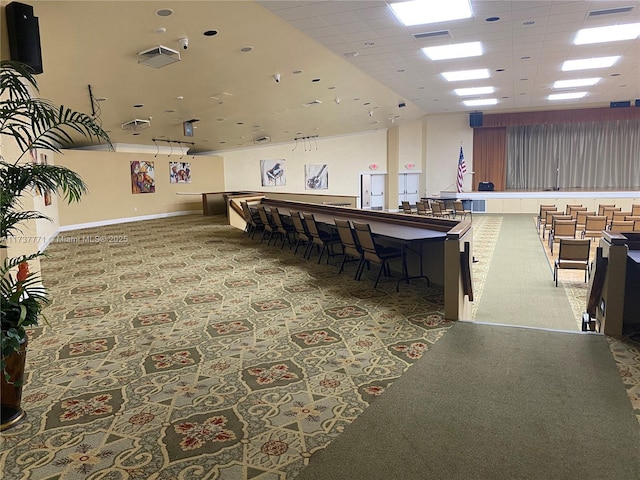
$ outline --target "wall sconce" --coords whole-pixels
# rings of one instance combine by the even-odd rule
[[[376,164],[370,164],[369,167],[370,170],[376,170],[380,167]]]
[[[405,163],[405,168],[409,170],[413,169],[415,168],[415,164],[413,163],[407,163],[406,165]]]

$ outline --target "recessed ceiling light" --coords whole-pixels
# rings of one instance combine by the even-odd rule
[[[609,42],[635,39],[636,37],[640,36],[640,22],[638,23],[624,24],[620,25],[620,24],[602,27],[598,27],[582,29],[578,31],[573,43],[578,45]]]
[[[458,81],[465,80],[480,79],[489,78],[489,73],[488,69],[478,69],[474,70],[468,70],[448,72],[443,72],[441,75],[448,81]]]
[[[582,98],[586,96],[587,92],[573,92],[569,93],[557,94],[552,94],[548,96],[548,100],[555,101],[553,100],[558,100],[577,99]]]
[[[493,16],[495,17],[489,17],[485,19],[485,21],[490,22],[494,22],[500,20],[500,17]]]
[[[167,17],[172,15],[174,11],[172,10],[174,9],[167,8],[165,9],[160,9],[155,12],[157,16],[163,17]]]
[[[603,57],[565,61],[562,65],[562,71],[569,71],[586,69],[603,68],[611,67],[613,65],[622,57],[620,56],[610,56],[606,57]]]
[[[466,106],[481,106],[496,105],[498,102],[498,100],[494,98],[492,99],[488,99],[468,100],[462,102]]]
[[[141,108],[145,105],[141,104],[134,104],[133,107],[136,108]]]
[[[314,84],[315,83],[320,82],[320,78],[315,78],[311,80]]]
[[[245,53],[251,52],[253,49],[253,47],[251,46],[245,46],[241,48],[240,47],[240,52]]]
[[[216,30],[208,30],[203,33],[204,36],[213,36],[217,35],[218,31]]]
[[[487,87],[477,87],[469,88],[455,89],[454,92],[459,96],[463,96],[480,95],[493,93],[495,91],[494,87],[489,86]]]
[[[424,54],[433,61],[440,60],[479,56],[483,54],[481,42],[469,42],[458,44],[437,46],[435,47],[427,47],[421,48]]]
[[[441,22],[472,17],[472,12],[469,0],[449,0],[446,2],[441,2],[435,7],[433,0],[414,0],[400,3],[394,3],[389,5],[396,17],[406,26],[418,25]]]
[[[557,89],[568,88],[572,88],[586,86],[591,86],[596,84],[602,79],[599,77],[597,78],[574,79],[572,80],[561,80],[554,82],[552,88]]]

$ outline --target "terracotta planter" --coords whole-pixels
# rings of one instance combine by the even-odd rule
[[[27,339],[25,338],[20,350],[12,354],[5,358],[6,371],[9,375],[9,381],[5,377],[5,372],[0,372],[0,388],[1,418],[0,431],[3,431],[18,424],[26,415],[21,406],[22,389],[24,377],[26,358]]]

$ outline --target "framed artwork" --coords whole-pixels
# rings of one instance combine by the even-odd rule
[[[170,183],[174,184],[177,183],[191,183],[191,169],[190,162],[169,162],[170,178]]]
[[[305,167],[305,189],[312,189],[317,190],[324,189],[328,189],[328,164],[307,164]]]
[[[285,162],[282,158],[278,160],[261,160],[261,166],[260,164],[261,172],[262,186],[282,186],[286,185]]]
[[[155,175],[154,162],[138,161],[130,161],[131,177],[131,182],[132,194],[151,193],[155,193]]]

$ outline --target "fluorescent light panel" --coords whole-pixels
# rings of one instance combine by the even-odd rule
[[[409,26],[442,22],[459,19],[468,18],[472,17],[472,12],[469,0],[415,0],[411,1],[389,4],[395,16],[406,26]]]
[[[587,92],[570,92],[572,93],[552,94],[548,96],[548,100],[554,101],[556,100],[560,100],[577,99],[582,98],[587,95]]]
[[[466,43],[431,47],[426,47],[422,48],[423,53],[432,60],[441,60],[479,56],[483,54],[481,42],[470,42]]]
[[[598,27],[582,29],[578,31],[573,43],[576,45],[580,45],[597,43],[601,43],[634,39],[640,35],[640,23],[633,23],[629,24],[615,25],[602,27]]]
[[[465,80],[482,79],[489,78],[489,69],[477,69],[475,70],[464,70],[462,71],[444,72],[440,74],[448,81],[458,81]]]
[[[479,87],[467,88],[455,89],[454,92],[459,96],[468,96],[477,95],[490,94],[495,91],[494,87],[488,86],[490,87]]]
[[[603,57],[565,61],[562,65],[562,71],[568,71],[588,69],[601,68],[605,68],[610,67],[616,63],[620,58],[620,56],[610,56],[608,57]]]
[[[601,79],[600,77],[596,78],[590,78],[567,80],[561,80],[554,82],[552,88],[555,89],[571,88],[596,85]]]
[[[471,107],[472,105],[473,107],[478,106],[496,105],[498,102],[498,100],[494,98],[492,99],[487,99],[469,100],[463,101],[463,105]]]

